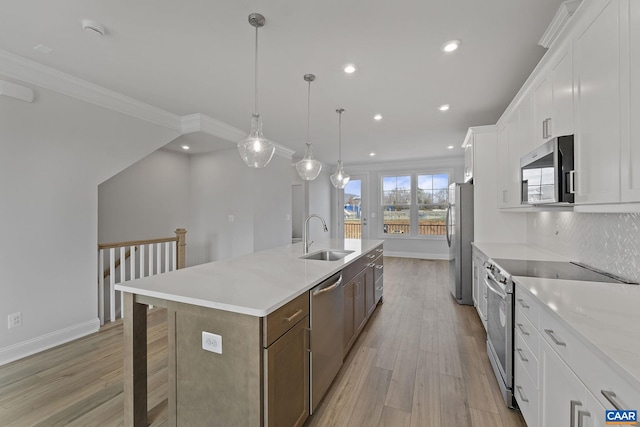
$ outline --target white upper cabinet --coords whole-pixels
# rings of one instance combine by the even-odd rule
[[[552,137],[570,135],[574,133],[574,92],[573,69],[573,61],[571,45],[572,44],[568,43],[559,50],[559,54],[552,63],[551,71],[552,93],[552,119],[548,125],[548,132]]]
[[[614,203],[620,201],[621,105],[619,0],[592,0],[593,5],[576,29],[575,38],[576,122],[575,158],[576,162],[576,203]]]
[[[621,20],[621,32],[624,36],[622,40],[628,40],[628,55],[624,54],[626,49],[622,49],[623,55],[621,59],[621,64],[623,80],[623,85],[621,93],[623,97],[622,125],[621,186],[621,198],[623,202],[640,202],[640,3],[636,0],[628,0],[622,3],[623,17],[628,13],[629,20]],[[629,112],[624,110],[627,104],[630,108]],[[624,26],[629,21],[629,27]]]
[[[465,157],[464,180],[465,183],[471,181],[473,178],[474,156],[474,142],[475,138],[473,133],[470,128],[462,145],[465,151]]]
[[[567,43],[555,51],[547,67],[541,74],[539,79],[534,85],[534,132],[533,136],[534,140],[533,148],[542,144],[553,137],[573,134],[574,95],[573,74],[573,61],[571,49],[571,43]]]

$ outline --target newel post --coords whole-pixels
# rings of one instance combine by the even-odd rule
[[[181,269],[185,267],[186,263],[186,235],[187,231],[183,228],[179,228],[174,231],[178,239],[177,244],[177,269]]]

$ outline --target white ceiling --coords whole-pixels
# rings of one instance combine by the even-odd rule
[[[259,30],[260,50],[259,68],[260,107],[266,137],[303,155],[306,136],[307,85],[302,75],[313,72],[317,77],[311,88],[311,137],[317,158],[330,165],[337,159],[338,116],[334,109],[343,107],[343,160],[347,164],[462,155],[459,147],[469,126],[494,124],[545,52],[537,43],[563,0],[262,0],[107,0],[4,0],[0,20],[0,50],[1,48],[182,116],[200,112],[248,132],[253,108],[254,42],[255,32],[246,19],[252,11],[266,16],[266,25]],[[84,17],[100,22],[106,29],[106,35],[98,38],[82,30],[80,22]],[[439,47],[449,39],[462,39],[462,47],[453,54],[444,54]],[[55,50],[47,56],[32,49],[41,43]],[[345,64],[354,63],[358,69],[352,76],[342,71]],[[443,103],[451,104],[451,110],[443,114],[436,108]],[[378,123],[372,118],[377,112],[385,117]],[[212,146],[222,148],[225,142],[215,140]],[[376,151],[375,159],[367,154]]]

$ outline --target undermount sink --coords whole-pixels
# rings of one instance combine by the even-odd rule
[[[330,261],[334,261],[342,259],[348,255],[354,252],[353,250],[321,250],[310,254],[304,255],[299,258],[304,259],[315,260]]]

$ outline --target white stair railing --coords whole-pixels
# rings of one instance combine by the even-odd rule
[[[108,309],[108,321],[112,322],[116,320],[118,314],[118,309],[123,307],[123,293],[115,291],[115,284],[140,278],[164,273],[185,267],[186,230],[180,228],[175,230],[176,236],[174,237],[101,244],[98,245],[99,268],[98,281],[98,289],[99,317],[102,326],[105,322]],[[108,294],[104,293],[108,288]]]

